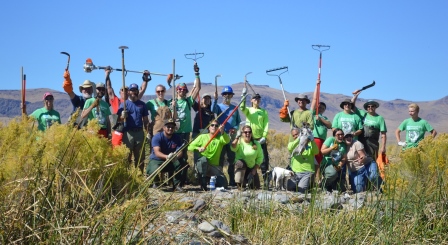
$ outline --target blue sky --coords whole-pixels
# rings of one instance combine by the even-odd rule
[[[124,52],[126,68],[130,70],[148,70],[161,73],[172,73],[172,60],[176,59],[176,73],[185,76],[177,82],[193,82],[192,61],[185,58],[184,53],[204,52],[205,56],[198,60],[202,82],[213,82],[215,75],[222,74],[218,85],[229,85],[243,81],[245,73],[254,72],[247,79],[253,84],[262,84],[281,89],[277,78],[265,75],[267,69],[288,66],[290,71],[282,75],[285,90],[294,93],[313,91],[317,77],[319,53],[310,47],[314,44],[330,45],[331,49],[323,53],[321,92],[350,95],[352,91],[376,80],[376,86],[363,92],[360,97],[367,99],[393,100],[398,98],[414,101],[425,101],[439,99],[447,95],[448,79],[448,34],[446,27],[448,20],[448,0],[423,1],[281,1],[169,1],[30,1],[16,0],[3,3],[0,19],[2,33],[0,62],[1,66],[1,89],[20,89],[20,67],[24,67],[28,88],[49,88],[62,91],[63,73],[68,58],[59,52],[71,53],[70,69],[75,88],[87,79],[97,82],[104,81],[104,71],[84,72],[82,68],[86,58],[91,58],[96,65],[121,68],[121,52],[117,47],[124,45],[130,48]],[[164,77],[154,76],[145,94],[153,94],[155,84],[166,83]],[[141,75],[129,73],[126,78],[126,84],[141,83]],[[112,77],[114,87],[118,90],[122,81],[120,72],[113,72]]]

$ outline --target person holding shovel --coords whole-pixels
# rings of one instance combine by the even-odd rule
[[[216,187],[222,187],[227,188],[228,184],[227,180],[223,172],[223,168],[220,164],[220,155],[223,148],[226,145],[230,142],[230,138],[228,134],[224,132],[224,126],[219,124],[218,120],[214,119],[211,123],[208,129],[209,133],[199,135],[196,139],[192,141],[188,147],[189,151],[199,152],[200,156],[195,163],[195,171],[197,171],[201,181],[200,180],[201,189],[205,191],[207,190],[207,184],[211,176],[217,176],[216,183]],[[218,135],[213,138],[216,133]],[[221,132],[217,133],[218,129]]]
[[[57,122],[57,123],[61,124],[60,115],[55,109],[54,111],[54,99],[53,95],[49,92],[45,92],[43,96],[44,107],[39,109],[35,110],[30,116],[38,121],[38,130],[43,131],[47,130],[50,126]],[[27,114],[26,111],[26,104],[22,105],[21,103],[21,109],[23,109],[25,115]]]
[[[83,119],[88,117],[88,120],[97,119],[100,126],[100,131],[99,129],[98,134],[103,136],[105,138],[109,138],[110,126],[109,117],[111,114],[109,106],[102,98],[105,94],[105,87],[104,83],[96,83],[96,90],[97,94],[96,98],[91,98],[86,100],[81,116]]]

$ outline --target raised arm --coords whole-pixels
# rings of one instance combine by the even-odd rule
[[[116,97],[115,92],[114,94],[114,90],[112,86],[110,78],[110,74],[111,70],[109,69],[105,69],[105,76],[106,86],[107,92],[109,99]]]
[[[321,82],[320,80],[316,80],[316,84],[315,89],[313,94],[313,98],[311,103],[310,108],[311,111],[316,110],[317,110],[317,109],[319,105],[317,105],[317,99],[318,93],[317,95],[318,90],[317,92],[319,86]]]
[[[66,69],[63,76],[64,78],[63,87],[64,91],[68,94],[71,100],[77,95],[73,92],[73,88],[72,81],[71,79],[69,70]]]
[[[146,91],[147,87],[147,83],[152,79],[149,71],[147,70],[146,69],[143,73],[142,78],[142,84],[141,84],[138,96],[138,98],[140,101]]]
[[[197,98],[198,95],[201,88],[201,82],[200,77],[199,68],[197,64],[197,63],[194,64],[195,78],[194,85],[192,90],[190,94],[191,97],[193,98]]]

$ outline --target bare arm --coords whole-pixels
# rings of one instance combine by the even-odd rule
[[[433,137],[436,137],[437,133],[435,129],[431,130],[433,131],[430,131]]]
[[[113,97],[117,97],[116,96],[114,92],[114,89],[112,87],[110,77],[110,70],[106,69],[105,72],[106,87],[109,98],[110,99],[115,98]]]
[[[351,101],[356,109],[356,102],[358,97],[362,90],[354,90],[356,91],[352,92],[353,96],[351,100]]]
[[[319,80],[316,81],[316,85],[313,95],[313,99],[311,103],[310,108],[312,110],[316,110],[319,105],[317,105],[317,94],[318,86],[320,85],[321,81]]]
[[[142,84],[141,84],[138,96],[138,98],[140,101],[146,91],[148,82],[152,80],[151,79],[150,72],[147,70],[146,69],[143,73],[142,78]]]
[[[381,132],[381,138],[382,146],[381,151],[382,153],[386,153],[386,148],[387,136],[386,132]]]
[[[400,142],[401,141],[401,137],[400,136],[401,130],[397,129],[395,132],[395,134],[397,142]]]

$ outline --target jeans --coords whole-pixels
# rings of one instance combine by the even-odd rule
[[[356,171],[352,172],[349,173],[349,179],[351,187],[354,193],[358,193],[366,190],[367,188],[367,180],[368,180],[375,186],[377,190],[381,191],[380,187],[382,182],[382,180],[379,174],[376,162],[372,160],[372,162],[366,164],[360,169]]]

